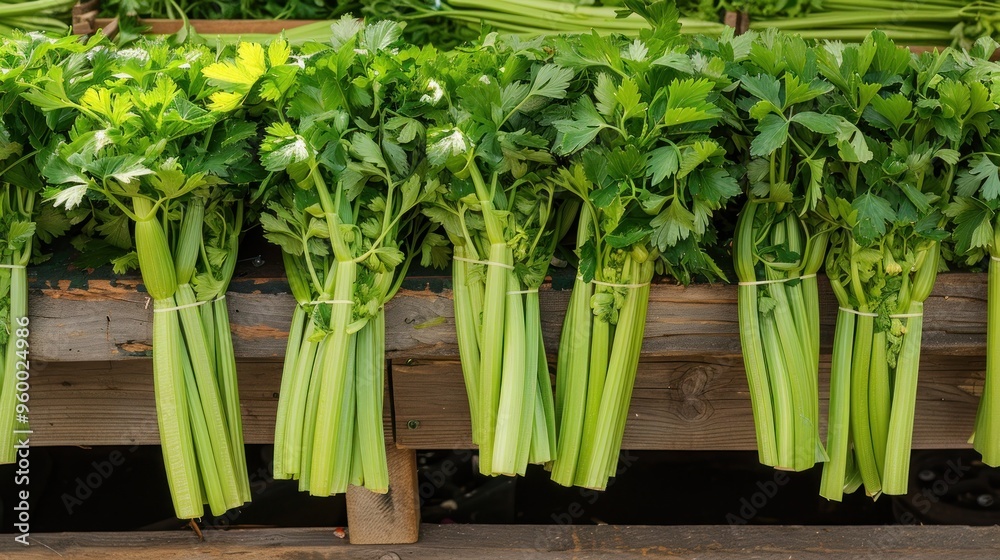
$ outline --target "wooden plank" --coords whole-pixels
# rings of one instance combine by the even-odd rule
[[[33,430],[32,444],[37,446],[159,445],[159,437],[155,411],[151,360],[93,363],[45,363],[33,358],[30,396],[31,402],[30,417]],[[280,384],[281,363],[239,362],[238,371],[245,443],[251,444],[273,444],[273,434]],[[391,441],[392,427],[390,399],[386,398],[384,420],[386,432]]]
[[[756,450],[749,393],[741,358],[737,356],[700,356],[641,363],[634,390],[622,448],[658,450]],[[393,388],[397,446],[416,449],[455,449],[472,448],[468,404],[459,364],[455,362],[430,362],[411,360],[407,363],[393,363]],[[967,448],[984,379],[985,361],[981,356],[956,361],[955,357],[926,355],[922,359],[913,442],[913,448]],[[821,365],[821,434],[825,440],[829,373],[828,356]]]
[[[632,449],[754,449],[751,409],[740,358],[736,356],[694,357],[641,364],[623,446]],[[159,444],[150,361],[87,363],[48,363],[32,360],[31,415],[35,445],[108,445]],[[458,363],[416,361],[393,364],[393,400],[385,399],[395,407],[396,443],[407,449],[472,448],[467,402]],[[914,441],[915,448],[963,448],[971,430],[984,376],[984,358],[976,357],[957,362],[953,357],[924,355],[919,386]],[[238,368],[246,443],[271,443],[280,381],[280,363],[240,362]],[[827,367],[824,362],[821,380],[822,395],[821,406],[825,408]],[[394,432],[388,404],[385,415],[387,438]]]
[[[229,558],[264,559],[452,560],[487,557],[491,560],[522,560],[526,558],[587,560],[611,558],[621,559],[660,558],[812,560],[897,557],[912,560],[935,560],[943,558],[970,560],[995,560],[1000,541],[1000,528],[953,526],[663,526],[627,526],[463,525],[422,525],[420,543],[405,545],[356,546],[335,537],[329,528],[210,531],[200,543],[188,532],[72,533],[38,534],[30,536],[33,546],[25,547],[14,542],[11,534],[0,541],[0,558],[53,558],[59,556],[83,560],[118,560],[141,557],[163,560],[199,560]]]
[[[86,277],[69,280],[43,280],[35,277],[30,296],[33,356],[50,361],[112,361],[150,356],[152,309],[145,307],[147,299],[137,276],[108,279]],[[735,355],[740,352],[736,306],[736,287],[724,284],[681,286],[658,283],[652,288],[642,355],[651,359],[696,355]],[[923,353],[960,356],[985,354],[986,296],[986,274],[942,274],[925,308]],[[227,294],[237,356],[248,361],[281,360],[294,303],[283,278],[272,276],[237,278]],[[456,359],[457,352],[450,290],[434,291],[426,286],[443,284],[440,278],[423,286],[402,290],[386,307],[387,356],[391,358]],[[569,291],[552,289],[548,283],[541,290],[543,330],[548,351],[555,353]],[[837,305],[825,280],[821,280],[822,344],[828,352],[831,345]]]
[[[112,445],[159,445],[152,379],[152,364],[150,360],[77,364],[57,363],[46,364],[36,360],[32,362],[30,421],[33,428],[32,443],[39,446]],[[273,443],[274,422],[277,406],[281,364],[241,362],[238,368],[245,443]]]

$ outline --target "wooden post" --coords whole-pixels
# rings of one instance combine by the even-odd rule
[[[387,361],[385,401],[383,418],[389,478],[389,491],[385,494],[378,494],[361,487],[350,486],[347,493],[348,532],[351,544],[383,545],[388,544],[407,544],[417,542],[419,534],[420,510],[415,449],[401,449],[396,446],[392,383],[392,361]]]
[[[389,491],[385,494],[378,494],[360,487],[350,487],[347,493],[348,532],[351,544],[404,544],[417,542],[418,538],[420,515],[415,450],[398,449],[394,443],[387,443],[387,453],[389,476]]]

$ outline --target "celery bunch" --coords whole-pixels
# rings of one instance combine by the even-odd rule
[[[275,477],[299,479],[300,489],[321,497],[346,492],[349,483],[382,493],[389,491],[382,419],[385,369],[384,306],[392,297],[425,238],[428,225],[418,219],[417,205],[435,193],[439,183],[425,179],[423,125],[407,115],[407,104],[416,101],[409,75],[436,55],[432,49],[423,50],[400,43],[400,25],[386,21],[366,25],[347,17],[335,23],[330,46],[313,45],[307,56],[291,57],[284,42],[272,42],[266,49],[254,43],[240,43],[237,55],[205,69],[206,76],[226,90],[212,95],[211,106],[224,111],[244,110],[264,118],[267,132],[261,147],[261,162],[271,174],[263,190],[268,209],[260,217],[267,239],[281,247],[291,289],[297,300],[282,379],[275,439]],[[431,246],[424,252],[441,262],[440,251]]]
[[[850,120],[863,133],[854,153],[868,157],[830,159],[830,180],[824,189],[825,207],[822,217],[835,226],[825,268],[840,307],[834,341],[827,450],[831,460],[824,466],[821,495],[836,500],[862,483],[868,496],[906,493],[919,366],[923,303],[931,292],[941,261],[940,242],[946,238],[944,211],[951,199],[961,151],[969,139],[984,130],[995,108],[988,88],[973,78],[975,61],[953,50],[913,57],[907,49],[894,45],[883,33],[873,32],[859,46],[828,45],[815,50],[819,73],[833,85],[829,110]]]
[[[651,281],[655,270],[687,283],[694,276],[722,277],[722,273],[704,248],[717,240],[709,217],[740,192],[727,158],[726,138],[713,135],[724,121],[732,124],[734,109],[721,92],[733,84],[725,70],[740,42],[724,34],[720,54],[694,54],[678,33],[676,8],[664,2],[625,2],[652,26],[635,40],[591,34],[557,43],[555,61],[578,72],[586,90],[565,118],[557,120],[557,152],[572,157],[573,166],[560,172],[565,188],[582,200],[577,232],[578,272],[562,332],[557,368],[556,415],[559,450],[551,475],[558,484],[603,489],[615,472],[642,343]]]
[[[214,56],[202,47],[173,48],[162,42],[148,42],[126,50],[94,48],[87,53],[93,79],[91,87],[81,88],[57,65],[29,84],[25,99],[49,115],[50,125],[65,116],[73,126],[55,137],[41,171],[50,188],[45,192],[57,205],[71,211],[81,208],[89,210],[79,247],[119,255],[111,260],[117,273],[138,266],[153,305],[153,361],[156,404],[165,465],[177,517],[201,518],[206,502],[216,516],[250,501],[231,335],[223,296],[233,273],[244,216],[242,205],[248,183],[262,178],[247,146],[256,129],[244,122],[223,119],[224,114],[208,107],[205,99],[213,90],[201,73]]]
[[[556,455],[554,408],[548,365],[542,340],[538,289],[545,278],[558,241],[569,228],[579,204],[563,202],[561,182],[552,175],[556,162],[551,153],[553,111],[566,96],[573,72],[554,64],[540,39],[527,42],[492,34],[470,49],[456,52],[427,69],[425,102],[427,118],[436,125],[428,132],[428,162],[446,185],[423,211],[442,227],[454,246],[453,286],[460,353],[473,420],[473,441],[480,446],[479,467],[483,474],[523,475],[529,463],[549,463]]]

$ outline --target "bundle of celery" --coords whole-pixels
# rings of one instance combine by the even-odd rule
[[[285,42],[272,42],[265,53],[260,45],[241,42],[237,56],[208,67],[205,74],[228,91],[212,95],[213,107],[228,111],[244,107],[259,114],[269,126],[261,148],[262,162],[271,175],[264,195],[269,201],[261,220],[267,239],[281,247],[289,282],[297,301],[282,378],[275,438],[275,478],[298,478],[300,489],[318,497],[345,492],[350,483],[384,494],[389,488],[382,421],[384,380],[384,304],[394,295],[428,227],[415,219],[415,206],[437,189],[437,182],[424,182],[423,127],[406,113],[408,101],[414,68],[435,58],[436,52],[399,44],[400,26],[389,21],[366,25],[346,17],[333,26],[332,48],[316,46],[305,60],[292,58]]]
[[[787,13],[787,17],[773,17],[751,18],[750,28],[755,30],[776,29],[797,34],[806,39],[852,41],[862,41],[872,29],[879,29],[891,39],[907,45],[951,45],[970,47],[979,36],[1000,36],[997,25],[1000,20],[1000,5],[988,2],[968,2],[964,0],[932,0],[925,2],[908,2],[900,0],[882,0],[876,4],[854,0],[823,0],[819,8],[814,7],[808,14]]]
[[[953,222],[952,234],[955,244],[955,255],[971,265],[981,262],[985,256],[989,256],[988,273],[986,377],[976,419],[974,434],[970,441],[981,454],[983,462],[991,466],[1000,465],[1000,414],[996,411],[1000,403],[1000,295],[1000,228],[996,222],[1000,201],[1000,137],[997,131],[1000,124],[995,117],[979,124],[962,149],[962,167],[955,179],[955,197],[946,212]],[[994,40],[985,38],[980,40],[970,52],[975,64],[971,66],[963,65],[961,79],[967,82],[981,82],[988,87],[1000,78],[1000,65],[987,61],[998,46]],[[988,101],[995,106],[996,96]]]
[[[45,117],[20,96],[26,89],[23,80],[32,81],[52,67],[83,63],[82,54],[88,47],[73,39],[54,41],[39,36],[15,34],[13,38],[0,42],[0,64],[11,70],[0,75],[0,167],[3,185],[0,194],[0,284],[0,318],[3,323],[0,333],[0,464],[15,462],[15,430],[28,430],[26,421],[28,408],[24,380],[18,373],[28,370],[28,342],[26,338],[28,290],[26,267],[33,255],[38,255],[35,238],[47,243],[68,230],[68,220],[49,205],[42,205],[40,194],[43,188],[36,163],[36,152],[44,146],[47,140]],[[67,126],[64,113],[53,119],[61,127]],[[86,86],[86,80],[81,80],[80,85]]]
[[[528,463],[545,464],[555,457],[555,423],[551,382],[542,339],[538,289],[545,277],[558,241],[572,223],[578,204],[560,201],[560,183],[550,175],[555,164],[551,152],[553,101],[564,99],[574,73],[550,62],[545,43],[491,35],[470,49],[456,52],[426,70],[428,92],[423,98],[428,118],[437,125],[428,134],[428,161],[448,185],[424,211],[433,221],[443,226],[454,247],[453,280],[456,327],[472,418],[474,442],[479,446],[479,470],[485,475],[523,475]]]
[[[559,449],[551,474],[556,483],[603,489],[615,472],[643,337],[650,284],[655,268],[687,283],[695,274],[718,278],[722,273],[701,246],[714,244],[716,237],[709,220],[712,213],[741,191],[729,172],[722,140],[711,136],[712,129],[728,119],[732,125],[735,109],[718,92],[733,85],[724,70],[727,61],[714,55],[691,55],[678,33],[677,12],[672,4],[625,2],[653,26],[631,42],[621,37],[582,36],[577,40],[564,40],[556,46],[556,62],[578,71],[588,91],[574,105],[570,117],[556,121],[558,152],[573,156],[574,168],[560,173],[566,187],[583,200],[577,235],[578,274],[563,327],[558,359],[556,403]],[[730,57],[737,48],[730,34],[722,38]]]
[[[834,86],[819,77],[816,65],[810,61],[810,49],[801,38],[770,32],[754,38],[747,61],[742,64],[741,90],[747,94],[738,101],[755,130],[749,148],[747,200],[739,217],[732,254],[739,283],[738,302],[741,344],[753,407],[760,462],[786,470],[802,471],[827,458],[819,437],[818,377],[819,357],[819,299],[816,275],[825,255],[831,227],[813,213],[822,200],[828,158],[857,163],[868,160],[871,154],[854,148],[862,141],[858,128],[823,105],[824,97]]]
[[[0,0],[0,36],[13,36],[15,31],[35,31],[48,33],[54,35],[64,35],[69,31],[72,8],[78,0]]]
[[[416,0],[391,1],[387,0],[364,0],[364,14],[370,17],[390,17],[406,23],[406,34],[408,39],[418,44],[428,42],[443,46],[449,46],[476,39],[484,25],[498,31],[526,36],[562,34],[623,34],[634,38],[649,25],[644,19],[627,11],[604,5],[586,5],[560,0],[452,0],[438,1]],[[705,21],[695,19],[683,19],[683,33],[718,35],[726,27],[717,20]]]
[[[962,147],[975,129],[984,129],[994,108],[988,89],[965,72],[975,65],[967,56],[952,51],[913,58],[907,49],[895,46],[884,34],[875,31],[857,46],[829,45],[815,50],[820,74],[835,87],[826,101],[829,111],[842,115],[860,128],[862,141],[854,149],[858,162],[830,157],[824,219],[838,227],[831,236],[826,271],[839,304],[832,362],[827,450],[831,460],[824,466],[821,495],[835,501],[862,482],[869,496],[906,493],[921,341],[923,302],[930,294],[940,264],[940,241],[945,238],[943,209],[948,205]]]
[[[51,188],[47,192],[58,207],[91,209],[79,247],[84,251],[101,251],[117,247],[122,254],[112,261],[117,273],[138,265],[153,305],[153,361],[155,394],[164,461],[177,517],[201,518],[206,502],[216,516],[251,499],[246,471],[232,341],[223,296],[233,272],[243,220],[241,201],[246,195],[245,185],[260,178],[247,142],[255,133],[254,127],[204,106],[205,97],[212,92],[201,71],[214,57],[206,48],[174,47],[151,41],[126,50],[90,49],[88,55],[95,84],[82,92],[58,65],[49,69],[45,76],[25,85],[31,90],[23,96],[41,110],[52,112],[49,124],[66,115],[74,125],[59,142],[54,142],[42,172]]]

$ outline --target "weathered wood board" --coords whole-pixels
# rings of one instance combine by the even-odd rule
[[[34,422],[38,445],[157,444],[150,360],[141,358],[150,354],[152,309],[145,309],[145,295],[137,278],[113,280],[86,279],[51,283],[35,282],[31,300]],[[638,376],[624,446],[633,449],[754,449],[753,428],[746,383],[739,354],[734,287],[722,285],[677,286],[661,285],[652,290],[642,367]],[[413,449],[471,447],[467,402],[458,364],[449,291],[409,290],[403,292],[387,306],[387,347],[393,362],[393,398],[396,445]],[[966,448],[984,375],[985,275],[943,274],[928,305],[914,442],[915,448]],[[239,367],[246,442],[271,443],[285,340],[293,302],[283,281],[274,277],[237,279],[228,295]],[[542,295],[544,327],[550,350],[554,350],[568,291],[546,289]],[[835,307],[823,307],[825,346],[829,350]],[[386,422],[393,422],[387,405]],[[824,396],[827,370],[823,367]]]
[[[33,431],[31,444],[40,446],[159,445],[159,437],[155,411],[151,360],[132,360],[77,363],[45,363],[33,362],[30,395],[30,418]],[[280,384],[281,363],[272,362],[239,362],[238,367],[239,383],[245,444],[273,444],[274,427]],[[387,395],[383,422],[388,440],[392,440],[391,406]]]
[[[112,280],[93,278],[34,282],[29,304],[32,321],[32,350],[34,357],[52,361],[109,361],[148,356],[151,348],[151,310],[139,279],[132,277]],[[655,285],[651,292],[643,352],[644,357],[657,358],[699,355],[738,355],[740,351],[736,307],[736,287],[724,284],[683,286]],[[923,353],[960,356],[985,353],[986,276],[981,274],[941,274],[934,292],[925,305]],[[227,296],[237,356],[248,360],[281,360],[294,303],[284,280],[273,276],[235,279]],[[404,289],[386,306],[388,358],[455,359],[457,354],[450,290],[425,289]],[[541,293],[543,330],[549,351],[554,353],[570,292],[552,289],[546,284]],[[821,282],[823,346],[829,352],[837,305],[825,281]],[[437,278],[426,283],[439,286],[447,283]]]
[[[682,558],[713,559],[812,560],[904,557],[909,560],[938,560],[946,557],[967,560],[995,560],[1000,543],[1000,527],[926,526],[847,527],[841,526],[629,526],[461,525],[421,525],[421,539],[417,544],[369,545],[348,545],[346,540],[336,538],[330,528],[298,529],[258,529],[207,532],[203,543],[187,532],[69,533],[31,535],[32,546],[25,547],[8,538],[0,541],[0,559],[71,558],[82,560],[120,560],[139,557],[163,560],[204,560],[240,557],[245,559],[452,560],[487,557],[493,560],[554,559],[595,560],[599,559]]]
[[[749,394],[741,358],[737,356],[695,357],[641,362],[633,393],[623,444],[625,449],[650,450],[752,450],[756,448]],[[460,368],[458,362],[429,362],[411,360],[409,364],[393,364],[393,385],[397,446],[416,449],[459,449],[472,447],[468,405]],[[985,359],[978,357],[965,359],[930,355],[922,359],[913,441],[913,448],[964,448],[972,430],[984,376]],[[825,439],[829,373],[829,362],[825,359],[821,369],[821,433]]]

